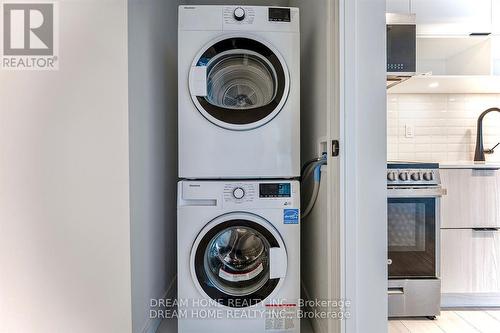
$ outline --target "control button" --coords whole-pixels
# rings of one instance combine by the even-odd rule
[[[395,172],[388,172],[387,175],[387,180],[391,181],[395,181],[396,180],[396,176]]]
[[[233,196],[237,199],[242,199],[245,195],[245,191],[241,188],[237,188],[233,190]]]
[[[420,181],[421,179],[421,174],[417,172],[411,174],[411,179],[415,181]]]
[[[238,21],[242,21],[245,17],[245,10],[243,8],[239,7],[237,7],[234,11],[234,18]]]
[[[399,179],[402,181],[407,181],[408,179],[408,173],[404,172],[403,172],[399,174]]]
[[[432,172],[425,172],[423,175],[424,180],[428,181],[432,181],[434,178],[434,176]]]

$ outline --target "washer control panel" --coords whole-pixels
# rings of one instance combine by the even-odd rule
[[[264,182],[254,182],[250,183],[230,182],[224,184],[223,195],[223,202],[225,207],[244,207],[256,205],[264,207],[288,207],[296,204],[295,202],[298,197],[298,185],[296,185],[291,181],[268,181]]]
[[[288,181],[288,183],[265,183],[259,184],[259,197],[262,198],[287,198],[291,197],[291,185]]]
[[[260,208],[300,209],[300,183],[295,180],[274,180],[248,181],[244,182],[240,181],[211,181],[205,180],[201,181],[189,180],[179,182],[181,194],[178,198],[180,206],[201,207],[216,207],[231,210],[242,210]]]
[[[229,183],[224,185],[224,194],[223,194],[225,202],[233,202],[237,203],[252,202],[256,197],[257,190],[255,184],[241,183]]]
[[[253,24],[255,17],[255,8],[248,6],[244,6],[240,7],[224,7],[223,14],[225,24]]]
[[[270,7],[268,11],[268,17],[269,21],[282,22],[290,22],[291,18],[291,15],[290,8],[284,8]]]

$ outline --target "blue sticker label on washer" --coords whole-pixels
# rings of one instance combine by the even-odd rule
[[[284,209],[284,224],[299,224],[299,217],[300,219],[299,209]]]

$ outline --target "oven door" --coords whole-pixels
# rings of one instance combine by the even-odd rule
[[[437,221],[439,201],[439,197],[417,197],[408,196],[404,197],[389,197],[388,202],[388,251],[389,279],[414,278],[433,278],[438,277],[437,264],[437,254],[438,244],[437,229],[438,221]]]

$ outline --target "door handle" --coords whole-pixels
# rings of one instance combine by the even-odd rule
[[[473,231],[478,232],[492,232],[499,231],[500,229],[500,228],[496,227],[484,227],[482,228],[472,228]]]
[[[190,68],[189,85],[190,91],[192,95],[202,97],[207,96],[208,92],[207,91],[207,66],[196,66]]]
[[[389,287],[388,290],[388,294],[391,295],[403,295],[404,293],[404,288],[402,287]]]
[[[286,276],[287,266],[287,256],[286,251],[282,248],[276,247],[278,248],[270,248],[269,256],[270,255],[269,261],[270,279],[283,278]]]

